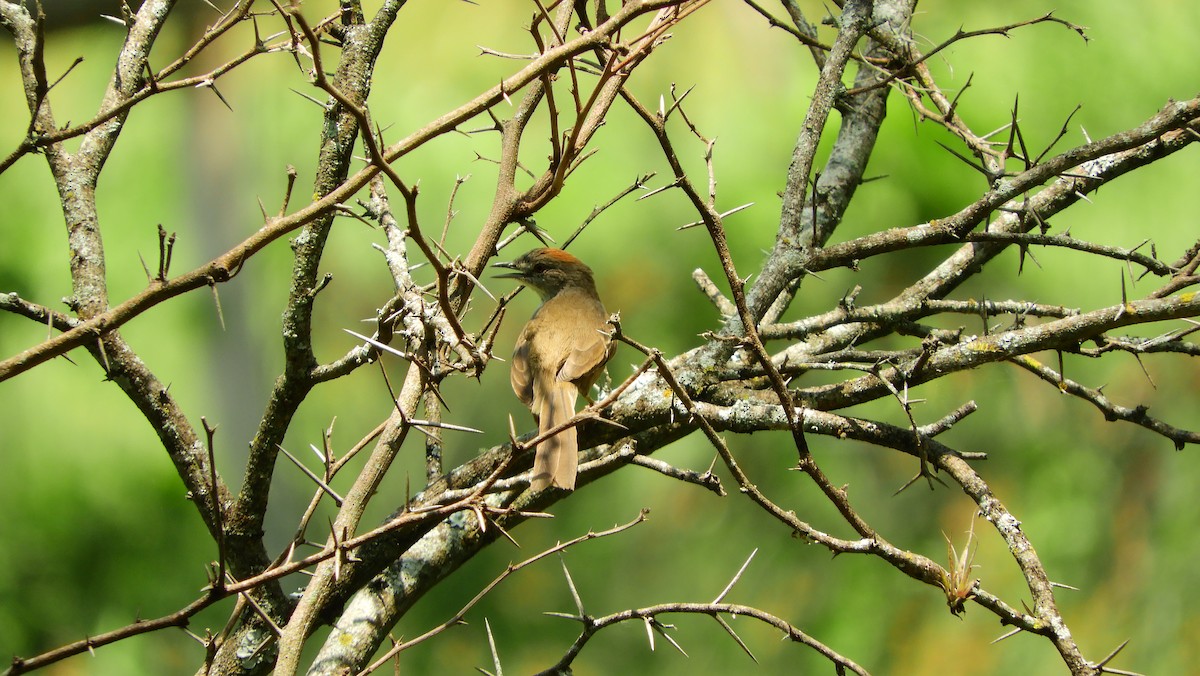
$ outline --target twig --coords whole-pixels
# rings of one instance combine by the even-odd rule
[[[643,510],[634,520],[601,532],[590,532],[545,550],[516,564],[511,564],[498,576],[482,588],[479,592],[448,619],[439,625],[412,639],[400,643],[392,648],[361,672],[360,676],[374,672],[401,652],[426,641],[461,623],[466,614],[486,596],[509,577],[518,571],[549,556],[560,553],[580,543],[621,533],[645,521],[648,517],[648,510]]]

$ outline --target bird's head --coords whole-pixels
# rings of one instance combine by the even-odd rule
[[[595,295],[595,287],[591,269],[573,255],[562,250],[551,248],[539,248],[530,251],[513,261],[496,263],[493,266],[515,271],[507,274],[499,275],[500,278],[514,279],[525,285],[532,287],[543,300],[553,297],[565,288],[578,287],[589,290]]]

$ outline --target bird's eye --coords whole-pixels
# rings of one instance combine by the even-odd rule
[[[546,272],[548,268],[547,264],[543,262],[539,262],[532,265],[531,272],[540,274]]]

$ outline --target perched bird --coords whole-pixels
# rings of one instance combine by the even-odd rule
[[[595,288],[592,271],[576,257],[560,249],[540,248],[530,251],[510,263],[494,264],[515,271],[499,277],[514,279],[536,291],[543,301],[523,329],[517,341],[511,366],[511,382],[514,392],[533,414],[540,434],[565,422],[574,416],[576,399],[580,393],[586,394],[601,372],[612,353],[611,339],[606,324],[608,316]],[[573,426],[537,444],[530,488],[541,490],[552,485],[568,490],[574,490],[578,460],[578,445],[576,431]]]

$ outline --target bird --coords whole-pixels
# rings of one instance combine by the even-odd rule
[[[602,372],[613,351],[605,308],[596,290],[591,269],[571,253],[555,248],[536,248],[510,262],[500,262],[493,265],[515,271],[498,277],[513,279],[537,292],[542,302],[521,332],[516,342],[510,372],[510,381],[515,394],[531,411],[541,434],[574,417],[578,394],[586,394]],[[570,427],[537,444],[530,486],[538,492],[552,486],[571,491],[575,488],[578,460],[578,443],[575,427]]]

